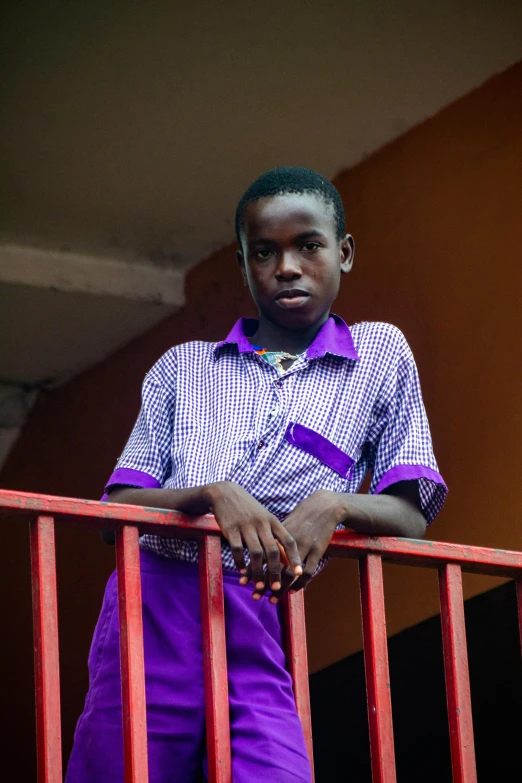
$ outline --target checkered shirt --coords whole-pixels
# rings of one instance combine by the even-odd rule
[[[357,493],[368,471],[372,474],[370,493],[378,493],[400,480],[418,480],[421,507],[428,524],[443,506],[447,489],[437,467],[414,359],[403,334],[393,325],[373,322],[357,323],[350,330],[339,317],[331,315],[310,346],[282,376],[255,351],[247,337],[255,333],[258,321],[241,318],[224,341],[217,343],[194,341],[173,347],[160,358],[144,379],[141,410],[131,435],[105,490],[120,486],[179,489],[228,480],[239,483],[282,522],[299,503],[316,490],[325,489],[347,493]],[[197,542],[146,535],[139,540],[142,548],[185,561],[198,562]],[[222,557],[225,569],[235,569],[231,549],[223,540]]]

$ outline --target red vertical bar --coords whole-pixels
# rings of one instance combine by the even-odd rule
[[[116,531],[116,553],[118,584],[120,643],[120,659],[122,690],[124,757],[125,765],[125,783],[148,783],[147,737],[142,608],[139,541],[139,533],[137,528],[130,526],[124,526]]]
[[[59,656],[54,521],[52,517],[41,516],[30,523],[30,539],[35,673],[37,748],[37,783],[61,783],[62,777]]]
[[[444,659],[453,778],[454,783],[473,783],[477,781],[468,665],[461,569],[460,565],[448,564],[439,568],[439,585]]]
[[[381,555],[368,554],[359,560],[359,569],[366,683],[367,693],[373,783],[396,783],[396,777],[390,685],[382,569]]]
[[[518,610],[519,630],[520,636],[521,648],[522,650],[522,579],[516,581],[516,586],[517,600]]]
[[[302,590],[296,593],[288,593],[283,602],[284,634],[287,666],[292,678],[297,711],[302,724],[305,740],[312,769],[312,779],[314,779],[313,766],[313,749],[308,670],[305,616],[304,594]]]
[[[232,779],[229,712],[223,580],[221,553],[221,541],[219,537],[207,535],[199,543],[199,569],[204,676],[207,747],[209,783],[231,783]]]

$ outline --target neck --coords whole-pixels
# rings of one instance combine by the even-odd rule
[[[268,351],[283,351],[294,355],[303,353],[313,341],[321,328],[329,317],[329,313],[326,313],[321,320],[308,327],[301,329],[287,329],[270,321],[260,314],[258,329],[251,339],[253,343],[263,346]]]

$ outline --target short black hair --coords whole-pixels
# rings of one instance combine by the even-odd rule
[[[344,208],[340,194],[333,184],[319,173],[311,169],[295,166],[289,167],[278,167],[263,174],[250,185],[241,197],[236,210],[235,225],[238,243],[241,244],[240,233],[246,206],[263,198],[289,194],[304,194],[311,193],[315,194],[333,206],[336,225],[337,238],[342,239],[346,233]]]

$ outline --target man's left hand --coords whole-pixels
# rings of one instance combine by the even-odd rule
[[[283,572],[281,589],[271,595],[270,601],[275,604],[286,592],[290,588],[294,591],[301,589],[309,582],[316,570],[320,560],[327,548],[337,525],[342,522],[347,513],[346,506],[346,496],[329,490],[318,490],[301,502],[286,518],[284,526],[296,541],[298,550],[303,566],[303,574],[297,579],[288,566]],[[255,593],[263,595],[268,588],[268,584],[266,589]]]

